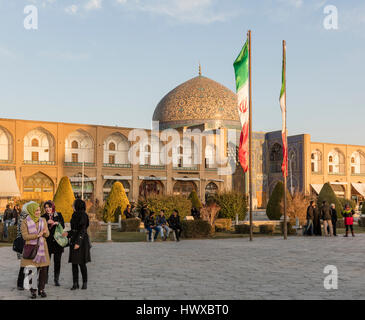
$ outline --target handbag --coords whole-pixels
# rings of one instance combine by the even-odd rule
[[[24,259],[29,259],[33,260],[36,257],[39,246],[39,237],[37,240],[37,245],[25,244],[23,249],[23,253],[22,255]]]
[[[14,251],[20,254],[24,251],[23,250],[25,242],[21,235],[20,237],[18,237],[14,240],[13,245],[13,251]]]
[[[54,239],[56,240],[57,244],[61,246],[62,247],[66,247],[69,243],[69,241],[67,237],[63,237],[62,234],[63,234],[63,230],[62,225],[58,224],[56,227],[54,235]]]

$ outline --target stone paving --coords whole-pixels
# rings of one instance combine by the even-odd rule
[[[92,250],[92,262],[88,264],[89,276],[89,290],[78,290],[74,292],[69,290],[72,284],[71,265],[67,263],[68,248],[63,256],[61,275],[61,287],[54,287],[51,268],[50,284],[45,288],[49,299],[164,299],[169,300],[192,299],[351,299],[365,299],[365,234],[360,234],[353,238],[345,238],[341,236],[332,238],[316,237],[309,238],[291,237],[285,242],[281,237],[266,237],[256,238],[250,243],[247,238],[219,240],[183,240],[178,243],[172,241],[148,243],[94,243]],[[15,286],[19,263],[10,247],[1,247],[0,252],[0,299],[28,299],[29,292],[17,290]],[[338,290],[325,290],[323,283],[325,276],[323,270],[326,265],[335,265],[338,269]]]

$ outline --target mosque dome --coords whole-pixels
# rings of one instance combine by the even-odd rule
[[[240,128],[240,123],[237,108],[237,95],[229,89],[215,81],[201,75],[201,69],[199,66],[199,76],[191,79],[181,84],[164,96],[155,109],[153,116],[153,121],[159,121],[161,129],[206,124],[212,128],[222,127],[229,128]]]

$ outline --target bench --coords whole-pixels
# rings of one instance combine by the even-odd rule
[[[175,231],[170,228],[169,236],[170,238],[172,233],[173,235],[174,241],[176,241],[176,236]],[[153,228],[151,236],[151,242],[154,242],[154,237],[156,232]],[[146,241],[148,242],[149,240],[148,235],[149,233],[147,229],[144,229],[144,230],[146,234]],[[164,232],[165,234],[165,229]]]

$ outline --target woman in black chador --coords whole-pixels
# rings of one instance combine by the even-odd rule
[[[321,221],[320,212],[318,209],[316,204],[314,202],[313,207],[313,229],[314,235],[319,236],[323,235],[322,234],[321,227]]]
[[[71,231],[62,234],[70,238],[70,242],[69,263],[72,263],[73,285],[72,290],[79,289],[79,283],[78,281],[79,277],[78,268],[79,266],[81,271],[83,282],[82,289],[87,289],[87,270],[86,263],[91,262],[90,252],[91,244],[87,233],[87,229],[89,226],[89,220],[88,216],[86,212],[86,206],[84,201],[80,199],[76,199],[73,206],[74,208],[74,212],[70,221],[71,227]]]

